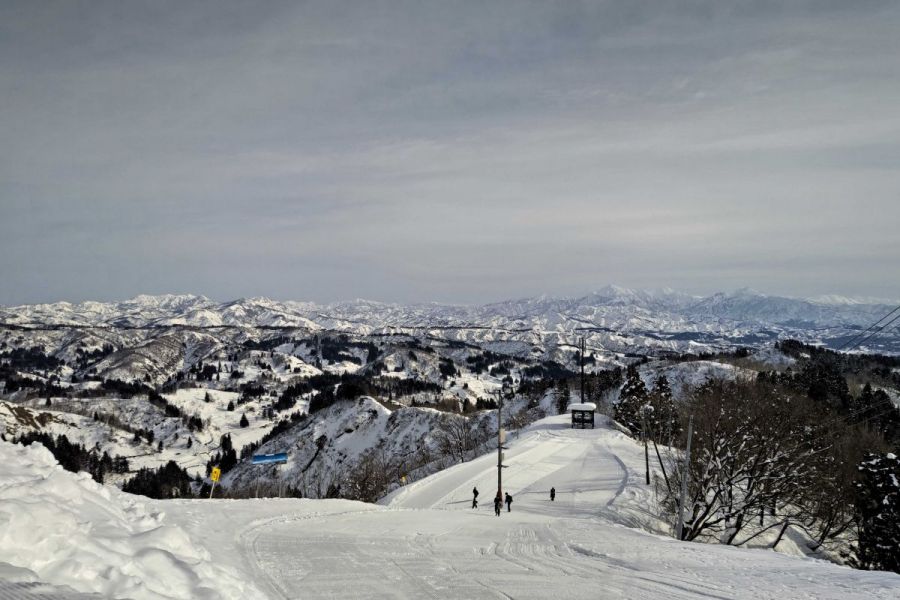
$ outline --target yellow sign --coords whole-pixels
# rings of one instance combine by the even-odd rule
[[[211,472],[211,477],[212,481],[217,482],[219,481],[221,473],[221,471],[219,467],[214,467]]]

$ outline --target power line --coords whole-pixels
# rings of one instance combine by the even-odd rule
[[[898,306],[871,324],[864,330],[851,337],[852,338],[836,349],[838,351],[842,351],[856,341],[864,336],[884,320],[892,315],[900,309],[900,304]]]
[[[882,332],[896,321],[900,320],[900,314],[894,317],[894,318],[873,330],[869,335],[853,344],[851,348],[860,346],[871,339],[876,335]]]

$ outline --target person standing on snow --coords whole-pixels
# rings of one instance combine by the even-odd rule
[[[555,487],[551,487],[550,494],[550,498],[551,502],[555,500],[556,490],[555,492]]]
[[[494,507],[496,516],[500,516],[501,512],[501,508],[503,501],[500,491],[498,491],[494,499]]]
[[[478,507],[477,498],[479,493],[477,489],[477,487],[473,487],[473,495],[472,508],[474,509]]]
[[[507,506],[508,512],[511,512],[511,504],[513,501],[513,499],[509,493],[507,492],[505,496],[505,501]]]

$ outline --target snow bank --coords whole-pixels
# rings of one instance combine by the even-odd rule
[[[73,474],[62,469],[47,449],[37,443],[27,447],[0,441],[0,562],[32,572],[40,580],[52,584],[67,585],[78,591],[99,593],[107,597],[142,599],[180,599],[261,598],[260,592],[211,562],[207,551],[192,541],[184,530],[167,522],[163,512],[150,510],[139,498],[96,483],[85,473]]]

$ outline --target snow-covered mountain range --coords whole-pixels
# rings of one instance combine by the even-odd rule
[[[251,298],[220,302],[196,295],[139,296],[122,302],[59,303],[0,307],[0,325],[10,328],[99,328],[132,329],[176,327],[199,328],[302,328],[310,331],[327,330],[359,334],[418,333],[469,342],[525,342],[529,344],[566,344],[583,335],[591,346],[621,352],[648,350],[702,351],[741,346],[757,346],[788,337],[838,348],[893,308],[891,302],[830,296],[804,299],[768,295],[746,289],[703,297],[666,289],[650,291],[608,286],[583,297],[565,298],[544,296],[479,305],[414,304],[406,305],[360,300],[328,304]],[[874,335],[863,346],[867,351],[900,353],[900,334],[895,328]]]

